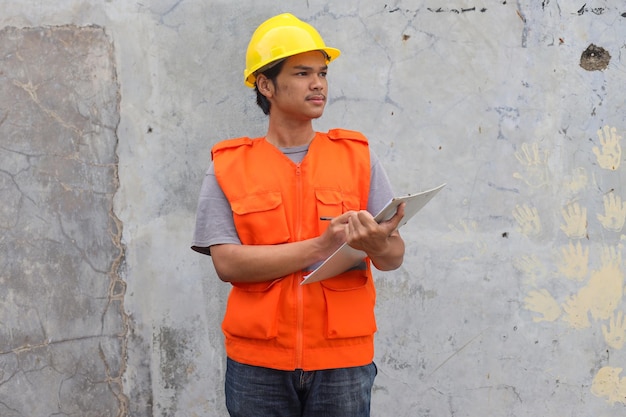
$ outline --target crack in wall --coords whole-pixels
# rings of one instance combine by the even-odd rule
[[[112,375],[111,369],[100,346],[100,355],[105,367],[107,377],[107,381],[112,392],[118,400],[119,406],[117,417],[123,417],[128,415],[129,405],[128,397],[124,394],[123,385],[123,376],[126,370],[127,363],[126,360],[128,352],[129,321],[129,317],[124,308],[124,300],[127,286],[126,283],[119,274],[120,269],[125,258],[125,249],[122,242],[122,237],[123,225],[120,219],[115,214],[112,202],[109,211],[109,215],[112,221],[113,227],[109,227],[109,233],[114,244],[119,251],[118,255],[114,260],[109,271],[110,283],[108,293],[108,299],[107,310],[111,307],[113,303],[117,303],[118,313],[122,319],[123,331],[116,336],[120,338],[121,350],[121,365],[117,375]],[[116,165],[114,175],[115,189],[119,189],[119,180],[118,169]],[[105,310],[102,317],[103,328],[104,326],[104,320]]]

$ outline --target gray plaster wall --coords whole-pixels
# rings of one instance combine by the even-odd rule
[[[407,247],[404,265],[398,271],[375,274],[378,288],[376,358],[379,370],[373,393],[372,416],[577,416],[612,417],[625,414],[626,399],[624,294],[626,193],[622,147],[626,123],[625,89],[626,5],[616,1],[330,0],[236,2],[228,0],[62,1],[0,0],[0,416],[224,416],[223,383],[225,361],[220,323],[229,287],[217,279],[210,260],[189,250],[197,196],[213,143],[229,137],[263,135],[267,122],[242,81],[245,49],[253,29],[269,16],[288,11],[315,25],[328,43],[344,52],[330,67],[330,102],[317,130],[341,127],[363,131],[384,164],[398,194],[424,190],[446,182],[448,186],[401,230]]]

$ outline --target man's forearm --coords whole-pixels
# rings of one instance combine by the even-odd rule
[[[216,245],[211,247],[211,254],[216,271],[221,280],[227,282],[261,282],[277,279],[301,270],[324,259],[332,253],[332,248],[325,247],[320,238],[316,238],[298,242],[276,245],[236,245],[232,244]]]

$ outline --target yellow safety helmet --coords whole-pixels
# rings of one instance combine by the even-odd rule
[[[317,50],[325,52],[328,63],[340,55],[340,50],[326,46],[322,38],[315,28],[289,13],[285,13],[273,17],[262,23],[253,34],[248,46],[246,56],[246,67],[244,71],[244,81],[246,86],[253,88],[255,84],[257,71],[264,69],[274,62],[297,54]]]

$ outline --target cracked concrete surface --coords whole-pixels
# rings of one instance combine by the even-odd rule
[[[118,272],[124,260],[124,248],[121,242],[122,225],[112,210],[113,196],[118,188],[116,127],[119,122],[119,93],[111,43],[101,27],[62,26],[41,28],[4,28],[0,33],[0,198],[0,252],[0,283],[4,292],[0,302],[0,415],[4,417],[55,415],[74,416],[127,416],[128,402],[123,392],[122,379],[126,364],[127,317],[124,308],[125,284]]]

